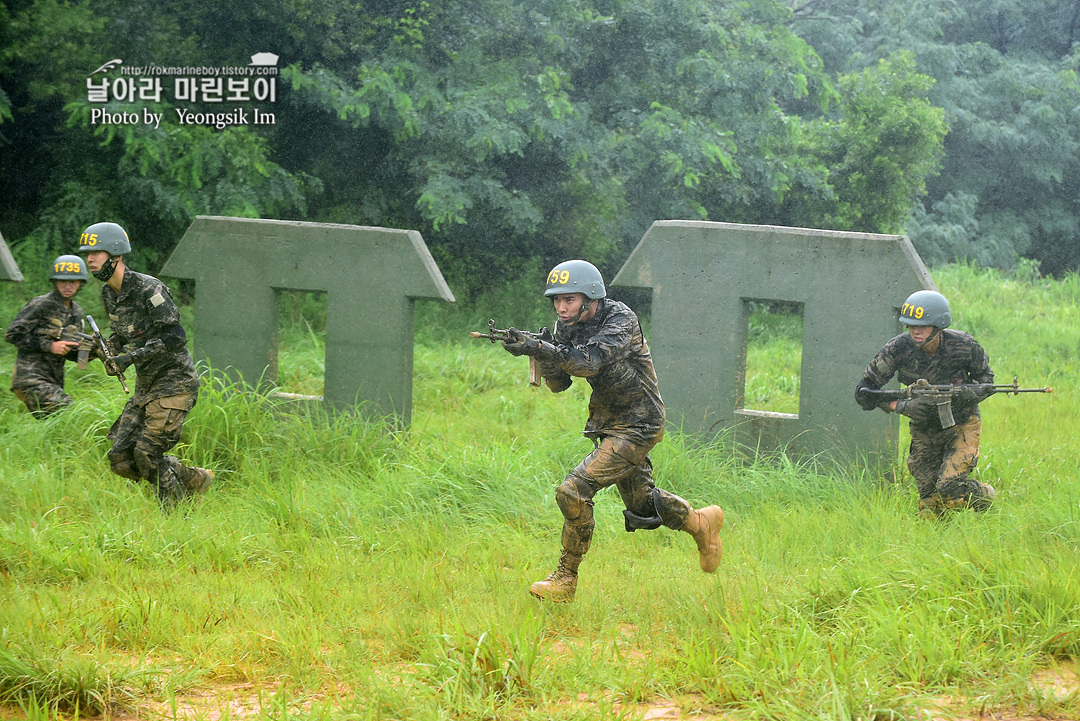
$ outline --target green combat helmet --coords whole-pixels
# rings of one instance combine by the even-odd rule
[[[902,306],[898,321],[907,326],[934,326],[941,329],[949,327],[951,320],[951,314],[947,300],[939,292],[928,290],[920,290],[910,295]]]
[[[77,280],[85,282],[89,280],[85,262],[80,257],[73,255],[61,255],[53,262],[50,276],[50,280]]]
[[[569,260],[555,266],[547,277],[545,296],[550,296],[574,293],[581,293],[591,300],[606,298],[606,292],[601,272],[592,264],[583,260]]]
[[[87,227],[80,237],[79,253],[85,253],[97,251],[106,251],[112,256],[121,256],[130,252],[131,248],[127,233],[120,225],[110,222],[100,222]]]
[[[78,253],[89,253],[99,251],[109,252],[110,258],[98,271],[94,273],[94,277],[103,282],[108,282],[117,267],[119,257],[128,253],[132,249],[126,232],[120,225],[110,222],[102,222],[91,225],[81,234]]]

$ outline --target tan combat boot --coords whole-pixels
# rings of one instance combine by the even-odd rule
[[[208,469],[195,467],[190,469],[190,474],[184,474],[184,485],[189,496],[205,492],[213,482],[214,478],[214,472]]]
[[[573,555],[564,550],[560,557],[556,570],[544,580],[533,583],[530,588],[530,593],[537,598],[555,603],[568,603],[573,601],[576,591],[578,573],[577,569],[582,557]]]
[[[991,484],[982,483],[983,494],[978,497],[973,497],[970,502],[971,508],[977,512],[982,512],[988,510],[991,506],[996,497],[996,491]]]
[[[719,533],[724,521],[724,514],[720,506],[712,505],[700,510],[691,510],[689,515],[681,530],[688,532],[695,540],[699,553],[700,568],[707,573],[713,573],[719,565],[722,555],[722,544]]]
[[[920,499],[919,506],[918,517],[926,519],[932,519],[937,518],[943,515],[945,511],[942,497],[936,493],[924,498]]]

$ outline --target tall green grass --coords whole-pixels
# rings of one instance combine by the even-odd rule
[[[488,344],[457,340],[497,312],[419,308],[412,427],[404,430],[353,414],[330,415],[239,390],[210,371],[176,453],[189,462],[214,468],[219,479],[203,498],[166,514],[148,489],[109,473],[105,433],[125,401],[114,381],[95,370],[70,373],[71,410],[36,422],[7,393],[0,400],[0,650],[0,715],[66,719],[77,712],[210,719],[256,705],[261,718],[392,719],[642,719],[649,703],[670,702],[688,714],[747,719],[904,719],[989,712],[1067,718],[1080,716],[1077,695],[1055,695],[1032,680],[1047,668],[1068,671],[1080,648],[1080,496],[1076,405],[1079,279],[1019,281],[961,265],[936,270],[933,277],[953,304],[954,327],[972,331],[988,350],[998,377],[1056,386],[1053,396],[994,397],[986,401],[980,478],[998,487],[1000,501],[986,514],[958,513],[937,524],[916,518],[914,486],[903,473],[895,484],[825,458],[744,460],[727,445],[671,433],[652,454],[658,483],[698,505],[719,502],[727,513],[724,562],[716,575],[701,574],[691,537],[665,530],[625,534],[616,492],[597,496],[597,529],[573,605],[551,606],[530,599],[526,588],[555,567],[561,520],[552,489],[592,446],[578,434],[588,413],[586,383],[558,395],[526,385],[527,364]],[[522,306],[504,323],[536,328],[547,311]],[[0,350],[0,372],[10,370],[13,353]],[[0,309],[18,305],[3,288]]]

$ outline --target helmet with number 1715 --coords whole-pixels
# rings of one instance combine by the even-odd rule
[[[121,256],[130,252],[131,248],[127,232],[119,225],[112,222],[99,222],[86,228],[80,238],[79,253],[87,253],[97,251],[106,251],[112,256]]]

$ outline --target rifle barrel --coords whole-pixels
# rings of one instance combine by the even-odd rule
[[[1053,393],[1053,387],[1037,388],[1033,388],[1029,389],[1025,388],[1016,388],[1012,386],[1005,386],[996,388],[997,392],[1009,394],[1012,393]]]

